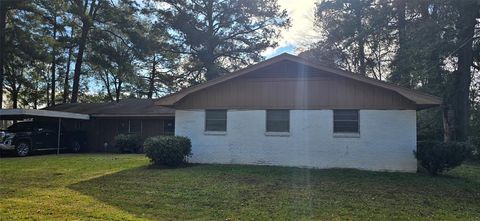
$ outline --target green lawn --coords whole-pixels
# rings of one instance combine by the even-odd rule
[[[148,168],[148,160],[141,155],[117,155],[83,154],[81,155],[50,155],[21,158],[0,158],[0,220],[32,219],[37,220],[211,220],[267,220],[349,220],[366,219],[383,220],[387,219],[406,220],[426,219],[431,220],[480,220],[480,164],[467,164],[450,172],[446,177],[432,177],[422,174],[367,172],[363,171],[334,169],[330,170],[320,170],[259,166],[199,165],[177,169]]]

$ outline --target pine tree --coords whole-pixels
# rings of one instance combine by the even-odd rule
[[[279,35],[279,29],[289,27],[289,21],[286,10],[281,10],[276,0],[251,0],[247,1],[241,0],[167,0],[167,10],[159,10],[161,16],[158,20],[166,22],[166,26],[173,34],[173,41],[183,48],[179,52],[185,57],[184,70],[193,76],[195,82],[200,81],[204,78],[208,80],[228,72],[258,61],[262,59],[261,52],[267,48],[276,46]]]

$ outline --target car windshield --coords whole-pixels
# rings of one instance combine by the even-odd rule
[[[20,123],[16,123],[7,128],[8,131],[14,132],[31,131],[32,129],[32,122],[18,122]]]

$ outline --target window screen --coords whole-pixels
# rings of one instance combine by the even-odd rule
[[[289,128],[290,114],[289,110],[267,110],[266,115],[266,131],[269,132],[289,132]]]
[[[359,111],[357,110],[334,110],[334,133],[359,133]]]
[[[226,131],[227,117],[227,111],[225,110],[206,110],[205,112],[206,116],[205,121],[205,131]]]

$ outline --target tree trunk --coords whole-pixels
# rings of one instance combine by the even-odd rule
[[[115,91],[115,101],[118,103],[120,99],[120,96],[122,88],[122,80],[119,79],[118,84]]]
[[[51,74],[51,99],[50,103],[52,106],[55,105],[55,101],[56,85],[56,46],[55,44],[52,48],[52,55]],[[54,42],[58,39],[56,39],[57,30],[56,17],[54,17],[53,32],[53,40]]]
[[[33,96],[33,109],[37,109],[38,107],[38,96],[36,95],[40,94],[38,92],[38,82],[35,82],[35,90],[34,92],[35,96]]]
[[[71,103],[77,103],[78,99],[80,75],[81,75],[81,68],[83,60],[83,55],[86,45],[89,29],[89,22],[85,19],[84,18],[82,29],[78,52],[75,65],[73,80]]]
[[[114,102],[113,96],[111,92],[110,85],[109,75],[107,71],[104,72],[105,77],[102,77],[102,75],[100,75],[103,82],[107,91],[107,93],[108,97],[111,102]]]
[[[83,55],[86,45],[90,28],[93,24],[94,19],[97,12],[97,8],[100,3],[96,4],[96,0],[91,0],[89,11],[86,15],[88,2],[89,1],[85,0],[84,4],[84,8],[82,16],[82,26],[80,39],[78,52],[75,65],[73,80],[72,92],[71,103],[77,103],[78,99],[79,87],[81,71],[81,66],[83,62]]]
[[[358,70],[360,74],[365,75],[366,75],[366,71],[365,52],[365,37],[363,31],[362,17],[363,17],[362,7],[357,7],[355,10],[357,34],[356,38],[358,45],[358,57],[357,57],[359,66]]]
[[[157,63],[156,61],[156,57],[155,55],[153,56],[152,69],[149,80],[149,86],[147,96],[150,100],[153,96],[153,93],[155,84],[156,72],[156,67]]]
[[[5,55],[6,55],[5,48],[5,38],[6,18],[7,10],[5,4],[0,4],[0,109],[2,109],[3,103],[3,95],[4,75]]]
[[[6,67],[7,78],[6,79],[6,84],[10,84],[8,85],[11,86],[6,88],[9,93],[10,97],[10,101],[12,102],[12,108],[14,109],[18,108],[18,100],[19,86],[17,86],[18,81],[18,76],[12,68],[8,69],[8,71]],[[23,72],[19,74],[23,76]]]
[[[14,109],[18,108],[18,89],[14,88],[12,91],[11,95],[12,101],[12,108]]]
[[[406,0],[397,0],[396,3],[396,8],[397,24],[398,36],[399,44],[399,48],[402,49],[406,41],[406,22],[405,18],[406,8]]]
[[[44,79],[48,82],[47,84],[46,93],[47,107],[51,106],[50,103],[50,98],[49,100],[50,96],[50,82],[48,80],[50,79],[46,78],[48,79]]]
[[[205,79],[209,80],[213,79],[219,76],[219,72],[217,66],[215,62],[215,47],[216,43],[214,41],[215,37],[214,30],[213,9],[213,1],[211,0],[207,2],[205,6],[207,11],[206,10],[206,14],[208,25],[208,39],[206,47],[207,52],[204,59],[204,62],[206,70]]]
[[[403,65],[408,62],[403,61],[409,56],[405,54],[406,48],[406,22],[405,18],[406,10],[406,0],[395,0],[395,9],[397,21],[396,26],[398,33],[398,49],[394,58],[392,71],[389,77],[391,82],[403,86],[410,86],[407,80],[406,83],[404,76],[409,74],[409,69],[408,65]]]
[[[365,54],[365,43],[363,38],[362,36],[359,40],[359,57],[358,57],[360,65],[359,68],[359,73],[363,75],[366,75],[366,71]]]
[[[205,76],[206,80],[211,80],[219,76],[218,71],[216,67],[215,62],[210,61],[210,58],[209,61],[205,62],[206,67],[206,71]]]
[[[471,81],[471,67],[473,63],[473,39],[479,5],[473,0],[465,0],[463,1],[459,1],[460,9],[460,17],[458,22],[459,32],[458,39],[461,39],[460,43],[461,45],[457,55],[458,57],[457,69],[455,73],[455,124],[455,133],[457,141],[466,141],[468,137],[468,131],[469,107],[470,109],[469,100],[469,96]]]
[[[444,142],[448,142],[452,140],[451,122],[450,119],[451,119],[448,104],[443,103],[442,107],[443,125],[443,129],[444,133],[443,134]]]
[[[64,81],[63,98],[63,103],[66,103],[68,98],[69,88],[69,77],[70,67],[71,59],[73,48],[74,47],[70,47],[69,49],[67,61],[66,66],[65,76]]]

